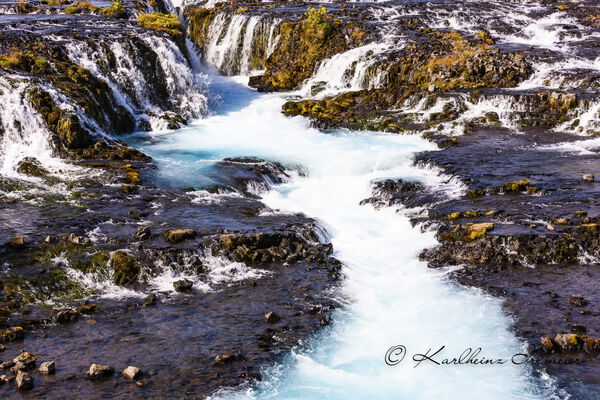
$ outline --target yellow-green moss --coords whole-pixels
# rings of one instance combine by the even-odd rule
[[[165,32],[173,36],[179,36],[183,34],[184,30],[183,26],[176,16],[173,14],[165,14],[158,12],[143,14],[139,16],[137,20],[144,28]]]
[[[121,2],[116,1],[111,4],[111,6],[106,7],[99,12],[104,16],[112,18],[127,18],[127,11],[126,11],[122,2]]]
[[[76,14],[81,13],[85,11],[90,12],[94,12],[100,10],[100,7],[97,7],[88,1],[84,1],[82,2],[78,2],[72,3],[74,4],[70,6],[65,8],[65,13],[68,14]]]

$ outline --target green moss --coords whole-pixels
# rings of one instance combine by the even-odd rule
[[[100,10],[100,7],[97,7],[88,1],[84,1],[82,2],[75,2],[70,6],[65,8],[65,13],[68,14],[76,14],[84,12],[94,12]]]
[[[111,18],[119,18],[126,19],[128,16],[127,12],[122,2],[116,1],[109,6],[104,8],[100,11],[101,15]]]
[[[185,32],[182,24],[174,14],[165,14],[157,12],[144,14],[139,16],[137,20],[144,28],[165,32],[172,36],[181,36]]]
[[[517,181],[504,183],[503,188],[504,192],[510,193],[513,192],[520,192],[525,191],[530,183],[531,183],[529,179],[522,179]]]
[[[122,251],[117,251],[113,253],[111,261],[113,269],[113,282],[119,285],[123,285],[130,284],[136,281],[141,269],[135,258]]]

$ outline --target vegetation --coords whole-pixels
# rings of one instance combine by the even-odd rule
[[[111,4],[111,6],[106,7],[99,12],[104,16],[112,18],[121,18],[126,19],[128,16],[127,12],[122,2],[116,1]]]
[[[65,8],[65,13],[68,14],[76,14],[84,12],[84,11],[89,12],[94,12],[99,10],[101,8],[95,6],[88,1],[85,1],[81,2],[76,2],[74,3],[70,6]]]
[[[170,35],[175,36],[179,36],[183,34],[184,30],[183,26],[176,16],[173,14],[165,14],[158,12],[143,14],[139,16],[137,21],[145,28],[168,33]]]

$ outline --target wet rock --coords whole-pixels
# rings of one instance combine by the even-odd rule
[[[594,175],[590,174],[584,174],[582,177],[583,181],[586,182],[594,182],[595,180],[595,179]]]
[[[100,309],[99,308],[96,304],[83,304],[78,307],[77,310],[79,313],[89,315],[97,313]]]
[[[34,385],[33,378],[27,373],[23,371],[18,371],[15,380],[16,386],[19,390],[23,390],[24,391],[33,389]]]
[[[0,363],[0,369],[3,370],[7,370],[15,366],[16,363],[13,361],[8,361]]]
[[[90,379],[95,380],[105,379],[111,376],[114,372],[114,368],[108,365],[92,364],[89,369],[86,373]]]
[[[16,236],[12,238],[9,241],[10,246],[14,248],[20,248],[25,246],[26,242],[25,237],[23,236]]]
[[[579,307],[583,307],[589,304],[589,300],[588,302],[583,296],[577,295],[571,295],[570,300],[569,298],[569,303],[574,306]]]
[[[245,359],[246,358],[242,355],[238,354],[234,354],[230,352],[218,355],[214,358],[214,360],[216,365],[223,365],[230,364],[236,361],[240,361]]]
[[[554,343],[563,351],[573,351],[577,349],[580,343],[578,335],[574,334],[557,334],[554,339]]]
[[[16,362],[13,367],[10,368],[10,370],[13,374],[17,374],[20,371],[25,371],[29,369],[23,362]]]
[[[138,378],[141,376],[141,372],[138,367],[132,366],[128,366],[122,373],[122,375],[126,378],[130,380],[133,380]]]
[[[521,192],[527,190],[527,188],[531,182],[529,179],[522,179],[517,181],[504,183],[503,186],[503,190],[508,193],[515,192]]]
[[[68,236],[68,238],[67,239],[69,243],[81,245],[90,245],[92,241],[88,238],[83,236],[78,236],[72,233]]]
[[[80,314],[75,310],[73,309],[63,309],[58,311],[56,315],[54,316],[53,320],[55,323],[64,324],[71,322],[72,322],[78,319]]]
[[[540,338],[540,342],[542,346],[542,348],[546,351],[552,351],[554,348],[554,343],[551,337],[547,336],[544,336]]]
[[[131,284],[137,281],[138,276],[141,270],[136,258],[123,251],[117,251],[112,254],[111,262],[113,270],[113,282],[119,285],[124,285]]]
[[[139,240],[147,240],[151,238],[152,234],[150,228],[146,226],[142,227],[139,227],[134,235],[135,238]]]
[[[10,377],[6,375],[0,375],[0,385],[3,384],[7,384],[14,380],[14,377]]]
[[[568,219],[562,217],[554,220],[553,223],[556,225],[565,225],[569,224],[569,223]]]
[[[165,231],[164,235],[167,240],[171,242],[181,242],[185,240],[192,239],[196,236],[196,231],[192,229],[177,229],[173,230],[169,230]]]
[[[188,293],[192,291],[193,287],[193,282],[189,280],[185,279],[173,282],[173,286],[176,292]]]
[[[158,300],[157,295],[153,293],[151,293],[145,297],[144,300],[144,304],[148,306],[157,304]]]
[[[35,364],[37,360],[37,358],[34,354],[27,352],[23,352],[13,359],[14,364],[21,363],[27,368],[31,368],[35,367]]]
[[[56,370],[56,366],[54,361],[48,361],[41,363],[41,364],[38,370],[40,374],[48,375],[55,374]]]
[[[41,163],[36,158],[30,157],[24,157],[18,164],[17,168],[17,172],[27,175],[32,176],[40,177],[48,175],[48,171],[42,167]]]
[[[279,315],[273,312],[269,312],[264,315],[266,322],[272,324],[279,322],[281,318]]]

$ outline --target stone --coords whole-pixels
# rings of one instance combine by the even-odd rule
[[[110,366],[106,365],[96,364],[92,364],[89,369],[86,373],[90,379],[96,380],[103,379],[110,377],[114,372],[114,368]]]
[[[14,236],[16,237],[12,237],[9,241],[9,244],[14,248],[19,248],[24,247],[26,243],[25,238],[24,236]]]
[[[113,271],[113,282],[119,285],[125,285],[130,284],[136,281],[140,272],[140,267],[135,258],[123,251],[115,251],[112,256],[111,260]]]
[[[191,292],[193,287],[193,282],[189,280],[185,279],[173,282],[173,286],[175,290],[175,291],[184,293]]]
[[[540,342],[543,347],[546,351],[550,351],[553,350],[554,346],[553,339],[548,336],[544,336],[540,338]]]
[[[18,371],[16,375],[15,381],[16,385],[19,390],[29,390],[33,389],[34,385],[33,380],[29,374],[23,371]]]
[[[31,353],[27,352],[23,352],[13,359],[14,364],[21,363],[27,367],[34,367],[38,357]]]
[[[3,370],[7,370],[15,366],[16,363],[13,361],[8,361],[0,363],[0,369]]]
[[[157,303],[158,299],[156,294],[152,293],[151,293],[145,297],[144,300],[144,304],[147,305],[154,305]]]
[[[553,223],[556,225],[565,225],[569,224],[569,222],[566,218],[562,218],[562,217],[554,220]]]
[[[90,315],[96,313],[100,310],[98,306],[95,304],[84,304],[77,307],[77,311],[82,314]]]
[[[72,322],[78,319],[80,314],[75,310],[73,309],[63,309],[58,311],[56,315],[54,316],[53,320],[55,323],[64,324],[71,322]]]
[[[11,382],[14,378],[15,377],[10,377],[6,375],[0,375],[0,384],[6,384]]]
[[[130,380],[133,380],[138,378],[141,376],[141,372],[138,367],[132,366],[128,366],[122,373],[122,375],[126,378]]]
[[[229,352],[227,353],[221,354],[216,356],[215,359],[215,364],[220,365],[230,364],[231,363],[238,360],[244,359],[244,357],[240,355],[234,355],[233,353]]]
[[[281,319],[280,316],[273,312],[269,312],[264,315],[266,322],[272,324],[277,322]]]
[[[55,362],[53,361],[48,361],[41,363],[41,364],[38,370],[40,374],[48,375],[55,374],[56,370]]]
[[[555,229],[555,227],[553,225],[549,224],[546,226],[547,230],[552,231],[556,230]]]
[[[574,334],[557,334],[554,339],[554,341],[559,348],[564,351],[571,351],[576,349],[579,343],[578,335]]]
[[[584,174],[582,177],[583,181],[586,182],[594,182],[595,180],[595,179],[594,175],[590,174]]]
[[[583,296],[577,295],[571,295],[569,301],[570,304],[577,307],[583,307],[589,304],[589,300],[588,302]]]
[[[147,227],[139,227],[134,235],[135,238],[139,240],[146,240],[151,238],[152,234],[149,227],[145,226]]]
[[[23,362],[16,362],[12,368],[10,368],[10,370],[13,374],[17,374],[18,371],[25,371],[29,369]]]
[[[168,241],[173,242],[181,242],[185,240],[192,239],[196,236],[196,231],[192,229],[177,229],[173,230],[168,230],[164,232],[165,237]]]
[[[521,192],[526,190],[528,185],[531,183],[529,179],[522,179],[517,181],[504,183],[503,187],[504,191],[508,193],[513,192]]]

